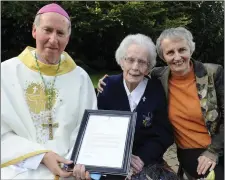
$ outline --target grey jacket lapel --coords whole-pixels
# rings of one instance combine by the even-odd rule
[[[163,75],[158,79],[160,79],[165,92],[166,97],[168,100],[168,84],[170,71],[168,67],[164,70],[164,71]]]

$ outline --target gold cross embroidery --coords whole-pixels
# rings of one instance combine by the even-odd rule
[[[53,128],[58,128],[59,124],[58,126],[58,123],[54,123],[53,124],[52,119],[50,116],[48,119],[48,123],[46,124],[42,124],[42,127],[48,127],[49,129],[49,140],[53,140]]]

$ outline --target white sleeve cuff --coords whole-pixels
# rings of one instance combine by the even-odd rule
[[[28,158],[17,164],[17,166],[24,168],[36,170],[40,164],[45,154],[46,153],[44,153]]]

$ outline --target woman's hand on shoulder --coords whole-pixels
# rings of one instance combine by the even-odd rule
[[[99,93],[102,93],[103,91],[103,86],[107,86],[106,85],[103,80],[107,77],[109,76],[106,74],[101,78],[99,79],[97,89]]]

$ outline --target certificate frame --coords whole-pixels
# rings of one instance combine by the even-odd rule
[[[76,164],[78,159],[80,150],[82,145],[84,136],[86,132],[87,126],[89,120],[92,115],[97,115],[109,117],[128,117],[129,119],[128,125],[127,125],[125,142],[123,154],[123,157],[121,167],[98,166],[92,165],[85,165],[85,169],[90,172],[93,173],[97,173],[114,175],[118,175],[127,176],[129,172],[130,168],[130,164],[132,151],[134,135],[136,123],[137,113],[135,112],[122,111],[108,110],[92,110],[86,109],[84,113],[82,121],[80,126],[75,144],[73,149],[72,154],[70,159]],[[117,156],[114,154],[109,154],[109,156]]]

